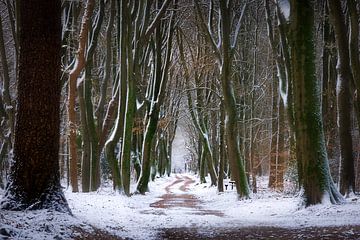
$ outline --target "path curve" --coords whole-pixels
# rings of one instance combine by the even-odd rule
[[[188,176],[176,175],[176,180],[171,183],[167,186],[165,188],[166,193],[160,197],[162,199],[150,204],[150,207],[160,209],[174,209],[179,208],[183,209],[184,208],[188,209],[189,214],[194,215],[211,215],[220,217],[224,217],[224,213],[217,210],[211,210],[202,208],[203,202],[194,195],[189,192],[189,186],[195,182],[195,180]],[[179,193],[174,193],[174,189],[182,191]],[[178,185],[181,183],[180,187]]]

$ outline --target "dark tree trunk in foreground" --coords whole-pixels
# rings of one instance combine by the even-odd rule
[[[70,212],[60,185],[58,158],[59,147],[60,99],[60,62],[61,40],[61,1],[33,0],[21,1],[20,10],[21,21],[20,26],[20,47],[21,51],[19,64],[18,101],[16,120],[14,150],[14,157],[11,169],[9,183],[6,189],[5,197],[1,204],[2,209],[16,210],[48,208],[63,212]]]
[[[323,201],[328,201],[332,203],[340,203],[343,199],[333,182],[330,172],[324,137],[323,126],[321,115],[320,87],[319,82],[316,78],[315,59],[314,30],[314,1],[308,0],[301,1],[291,0],[291,19],[292,47],[291,58],[293,70],[295,118],[296,148],[297,161],[299,161],[299,182],[304,190],[304,198],[306,206],[320,203]]]

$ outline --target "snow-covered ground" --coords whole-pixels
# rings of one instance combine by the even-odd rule
[[[296,196],[286,195],[266,190],[266,179],[259,179],[259,193],[252,195],[251,199],[238,201],[235,190],[228,190],[220,194],[215,187],[211,187],[207,184],[199,184],[196,176],[185,174],[177,177],[190,177],[196,181],[188,186],[189,190],[185,193],[194,195],[203,210],[222,212],[225,216],[216,216],[216,214],[197,214],[195,209],[187,207],[175,207],[168,209],[151,207],[150,204],[159,201],[166,192],[165,188],[178,179],[174,176],[156,179],[156,181],[150,183],[150,192],[145,195],[134,195],[129,198],[113,192],[110,186],[104,187],[95,193],[73,193],[69,191],[64,191],[73,213],[74,217],[62,214],[45,211],[14,212],[2,211],[0,215],[0,240],[2,231],[8,231],[18,239],[70,239],[76,236],[72,229],[73,225],[91,231],[90,225],[104,230],[121,237],[127,237],[135,239],[155,239],[158,229],[188,227],[201,229],[222,228],[239,228],[249,226],[271,226],[293,228],[319,226],[360,225],[360,200],[356,197],[349,198],[344,205],[321,205],[304,208],[299,207],[300,198]],[[184,182],[180,182],[171,186],[170,191],[175,194],[185,194],[179,188]],[[4,193],[0,192],[0,196]]]

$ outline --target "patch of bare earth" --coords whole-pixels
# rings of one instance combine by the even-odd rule
[[[282,240],[289,239],[296,239],[301,240],[305,239],[318,240],[320,239],[325,240],[359,239],[360,239],[360,226],[342,226],[340,227],[312,227],[293,229],[270,227],[246,227],[246,228],[206,229],[178,228],[164,229],[158,234],[158,239],[171,239],[175,240],[200,239],[222,240],[235,239],[259,239],[257,240],[274,239]]]
[[[98,239],[105,240],[127,240],[131,238],[122,238],[115,235],[110,234],[110,233],[97,228],[92,228],[94,229],[90,232],[82,228],[76,227],[74,227],[73,230],[76,235],[78,235],[73,239],[78,240],[100,240]]]

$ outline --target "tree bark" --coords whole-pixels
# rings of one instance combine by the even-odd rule
[[[347,195],[355,190],[355,177],[354,168],[353,147],[351,131],[351,112],[352,108],[350,86],[353,81],[350,62],[347,33],[344,15],[342,14],[341,1],[337,0],[328,1],[330,12],[330,17],[334,28],[338,58],[337,71],[338,75],[337,84],[337,94],[338,122],[339,128],[340,150],[340,192],[345,195]]]
[[[323,201],[329,201],[335,204],[343,201],[343,198],[336,188],[331,177],[329,167],[325,143],[321,113],[320,89],[319,82],[316,78],[315,63],[314,24],[314,1],[310,0],[299,1],[291,0],[291,33],[292,45],[291,50],[292,71],[294,83],[295,128],[296,140],[296,155],[301,167],[299,170],[299,182],[304,190],[304,201],[306,206],[320,203]]]
[[[81,28],[79,36],[79,42],[77,55],[74,67],[71,69],[69,76],[69,81],[68,104],[69,135],[70,173],[70,180],[73,192],[78,192],[77,165],[77,157],[76,134],[77,129],[76,118],[76,113],[75,109],[76,99],[76,94],[77,82],[78,78],[86,64],[85,60],[85,56],[86,46],[88,39],[89,26],[94,7],[95,1],[93,0],[89,0],[87,1],[82,21]]]
[[[347,1],[349,11],[350,19],[349,39],[349,43],[350,63],[353,76],[354,84],[355,89],[351,89],[352,92],[356,91],[354,98],[354,107],[355,113],[357,120],[358,129],[360,129],[360,70],[359,47],[359,14],[357,9],[357,5],[358,1],[352,0]],[[356,189],[352,189],[355,191],[359,191],[360,187],[360,165],[358,160],[357,165],[357,173],[355,179],[355,185]]]
[[[278,152],[278,144],[277,139],[279,128],[278,130],[279,113],[279,107],[278,109],[279,103],[279,95],[278,80],[276,74],[276,69],[273,69],[272,80],[273,87],[272,88],[272,113],[271,134],[270,159],[269,168],[269,181],[268,185],[270,189],[271,188],[276,189],[277,181],[277,164],[279,155]]]
[[[235,180],[237,192],[240,198],[249,198],[249,188],[244,166],[244,161],[241,156],[235,129],[237,124],[237,109],[233,86],[232,88],[233,82],[231,78],[232,51],[231,47],[230,38],[231,33],[230,30],[231,23],[230,18],[230,7],[224,1],[220,1],[220,18],[223,24],[222,25],[221,38],[222,56],[220,70],[220,76],[224,99],[225,119],[225,133],[229,159],[233,178]]]
[[[1,96],[3,104],[1,105],[3,106],[6,113],[6,117],[10,133],[10,134],[14,135],[15,116],[14,105],[11,98],[10,91],[10,74],[6,52],[3,31],[3,24],[1,14],[0,15],[0,57],[2,70],[1,77],[3,81],[2,88]],[[9,140],[8,144],[12,146],[11,138],[9,138]]]
[[[220,109],[220,114],[219,119],[220,117],[219,128],[219,159],[218,178],[218,192],[222,192],[224,191],[223,186],[224,188],[224,184],[223,181],[225,177],[225,150],[224,131],[224,124],[225,120],[224,115],[223,102],[221,102]]]
[[[324,19],[322,23],[323,48],[322,51],[322,115],[324,123],[324,131],[330,167],[331,172],[335,182],[338,182],[339,174],[339,158],[340,160],[339,151],[339,140],[337,122],[337,112],[336,89],[336,83],[337,79],[336,66],[337,57],[333,50],[335,43],[335,39],[334,32],[330,24],[329,18],[328,1],[324,0],[323,3],[323,11]]]
[[[10,171],[9,183],[6,189],[5,197],[0,205],[4,209],[14,210],[37,209],[52,209],[63,212],[71,212],[61,189],[59,173],[59,158],[60,96],[61,88],[60,84],[61,66],[61,1],[31,0],[21,2],[20,7],[21,20],[20,25],[20,36],[19,43],[21,52],[19,66],[18,95],[17,99],[18,105],[16,119],[14,149],[14,156]]]

